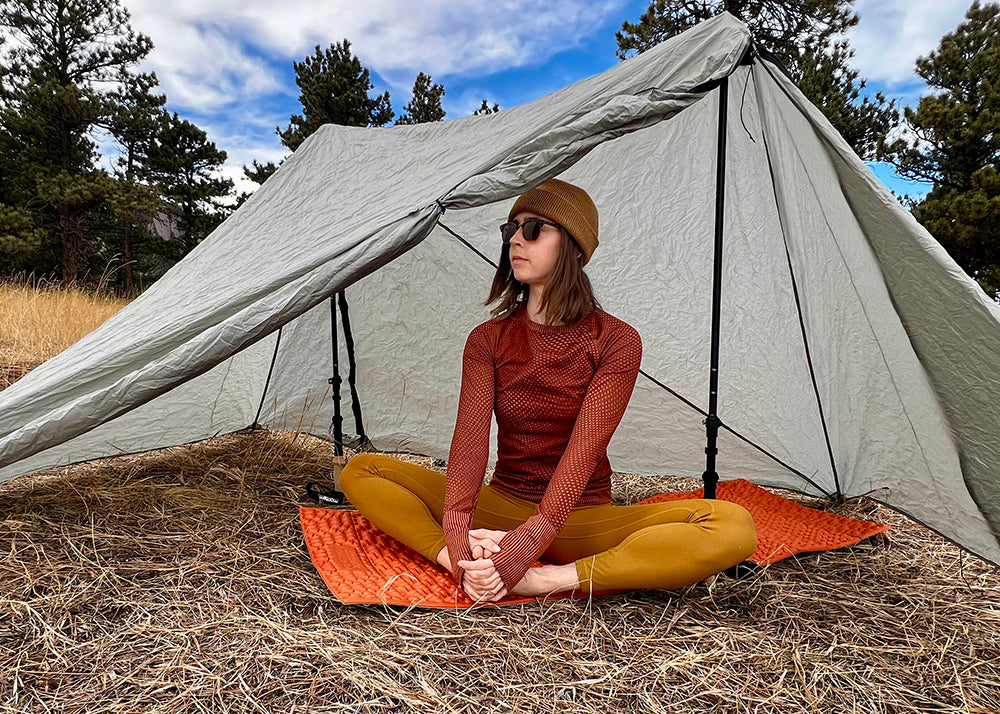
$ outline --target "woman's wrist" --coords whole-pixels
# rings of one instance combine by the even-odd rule
[[[437,554],[436,561],[437,563],[450,572],[453,572],[453,568],[451,559],[449,555],[449,550],[447,545],[444,545]]]

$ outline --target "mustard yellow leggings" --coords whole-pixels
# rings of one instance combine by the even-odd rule
[[[748,558],[756,549],[756,531],[750,514],[738,504],[719,500],[683,500],[657,504],[621,506],[609,504],[578,507],[571,512],[562,530],[544,554],[545,559],[560,564],[574,562],[583,592],[634,589],[671,589],[689,586]],[[361,454],[352,458],[341,473],[341,488],[353,505],[375,525],[433,562],[446,543],[441,525],[445,490],[445,475],[383,455]],[[538,511],[538,504],[513,497],[487,484],[481,490],[471,527],[510,531]]]

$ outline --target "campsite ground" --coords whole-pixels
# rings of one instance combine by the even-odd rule
[[[724,578],[680,592],[640,592],[583,600],[458,612],[340,605],[329,593],[310,563],[297,522],[305,483],[330,473],[330,443],[298,433],[257,431],[227,435],[195,444],[32,474],[0,484],[0,712],[263,711],[418,711],[925,712],[1000,712],[1000,569],[965,553],[901,515],[863,498],[836,507],[793,495],[809,505],[892,524],[887,535],[842,551],[806,555],[776,563],[744,581]],[[620,474],[614,498],[631,503],[659,491],[690,488],[682,479]],[[0,363],[17,353],[22,372],[36,362],[9,347],[23,341],[0,316]],[[0,292],[0,314],[30,314],[28,303],[3,306],[11,293]]]

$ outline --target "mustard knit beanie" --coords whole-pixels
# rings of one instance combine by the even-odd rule
[[[517,199],[508,215],[508,221],[512,220],[519,212],[527,211],[557,223],[565,228],[583,252],[582,264],[585,266],[598,246],[598,210],[589,195],[581,188],[557,179],[551,179],[524,194]]]

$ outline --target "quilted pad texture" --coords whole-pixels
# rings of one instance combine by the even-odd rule
[[[457,588],[449,573],[382,532],[358,513],[322,508],[300,508],[300,518],[305,540],[313,563],[335,597],[346,604],[381,604],[430,608],[468,608],[476,605],[464,592]],[[890,529],[887,525],[849,518],[805,507],[741,479],[718,484],[717,497],[743,505],[753,516],[758,532],[758,549],[750,559],[761,565],[767,565],[800,552],[829,550],[852,545],[875,534]],[[703,497],[702,489],[693,492],[662,494],[643,501],[649,503]],[[535,598],[508,596],[494,605],[504,605],[528,602]],[[546,598],[583,597],[587,594],[561,594]]]

